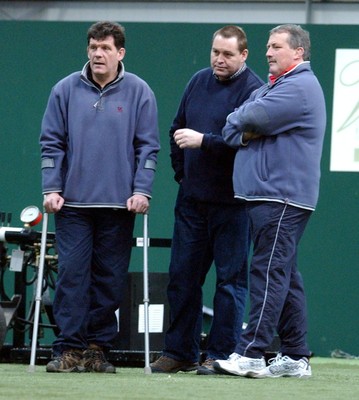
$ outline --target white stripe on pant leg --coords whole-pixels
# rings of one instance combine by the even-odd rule
[[[260,315],[253,339],[246,347],[244,351],[244,356],[249,347],[251,346],[255,343],[257,335],[261,322],[266,304],[268,294],[269,278],[269,273],[271,266],[273,255],[276,245],[278,238],[279,231],[281,224],[281,222],[284,216],[287,207],[286,203],[285,206],[281,215],[278,225],[275,238],[272,249],[271,254],[267,268],[266,279],[266,286],[263,303]]]

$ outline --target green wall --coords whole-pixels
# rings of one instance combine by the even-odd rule
[[[322,163],[322,180],[320,201],[301,244],[299,259],[299,266],[303,274],[308,295],[309,323],[309,339],[312,351],[316,354],[326,356],[334,349],[338,348],[357,355],[359,347],[358,329],[359,325],[358,310],[359,256],[359,173],[333,173],[329,171],[331,119],[335,48],[358,48],[359,26],[335,26],[317,25],[307,27],[311,34],[312,44],[312,66],[323,86],[327,101],[328,124]],[[60,22],[2,22],[0,24],[0,34],[2,38],[0,65],[1,81],[0,115],[0,210],[13,213],[12,226],[20,226],[19,214],[24,207],[32,203],[41,207],[42,200],[40,184],[39,153],[38,139],[41,120],[51,87],[60,79],[71,72],[81,69],[86,59],[86,33],[89,23]],[[215,24],[126,23],[127,41],[125,63],[126,69],[139,75],[149,83],[157,96],[162,145],[150,214],[150,237],[171,237],[173,221],[173,209],[177,186],[174,182],[169,160],[168,131],[185,85],[194,72],[208,65],[211,36],[221,25]],[[267,67],[264,55],[268,31],[273,25],[243,25],[249,38],[249,64],[264,80],[267,74]],[[169,249],[150,248],[149,256],[150,272],[166,272],[168,268]],[[210,308],[215,275],[212,270],[205,287],[205,302]],[[130,270],[137,271],[142,269],[141,251],[135,248]],[[138,217],[135,236],[141,236],[142,217]],[[8,293],[11,294],[12,282],[8,283]]]

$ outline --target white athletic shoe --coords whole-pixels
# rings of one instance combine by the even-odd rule
[[[280,352],[275,358],[270,359],[268,363],[268,367],[258,373],[255,378],[268,378],[286,377],[307,378],[311,377],[312,373],[308,358],[304,357],[299,360],[294,360],[287,356],[283,356]]]
[[[213,367],[218,371],[224,373],[246,377],[255,377],[258,373],[266,368],[266,364],[264,358],[250,358],[242,356],[236,353],[232,353],[227,360],[217,360],[213,363]]]

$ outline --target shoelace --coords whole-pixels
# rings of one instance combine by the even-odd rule
[[[64,352],[63,357],[63,359],[68,360],[68,359],[72,360],[74,359],[79,360],[81,359],[81,355],[79,353],[75,352]],[[61,357],[62,356],[58,357],[61,358]]]
[[[269,360],[268,363],[270,365],[280,365],[287,362],[291,362],[294,363],[299,361],[301,360],[294,360],[292,359],[288,356],[282,356],[282,355],[280,352],[276,357]],[[306,362],[308,365],[308,363],[307,359],[303,357],[302,360]]]
[[[285,357],[288,359],[287,355],[286,357],[285,355],[283,358],[281,353],[278,353],[277,356],[268,360],[268,364],[271,365],[278,364],[282,363]]]
[[[231,361],[235,361],[239,360],[242,356],[237,353],[232,353],[229,357],[229,358]]]
[[[106,360],[102,351],[96,350],[88,350],[87,352],[88,356],[85,358],[88,358],[94,361],[98,361],[105,362]]]

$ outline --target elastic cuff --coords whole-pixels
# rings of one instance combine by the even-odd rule
[[[243,140],[243,136],[244,134],[243,132],[240,136],[240,144],[243,148],[244,147],[248,146],[249,141],[244,142]]]

